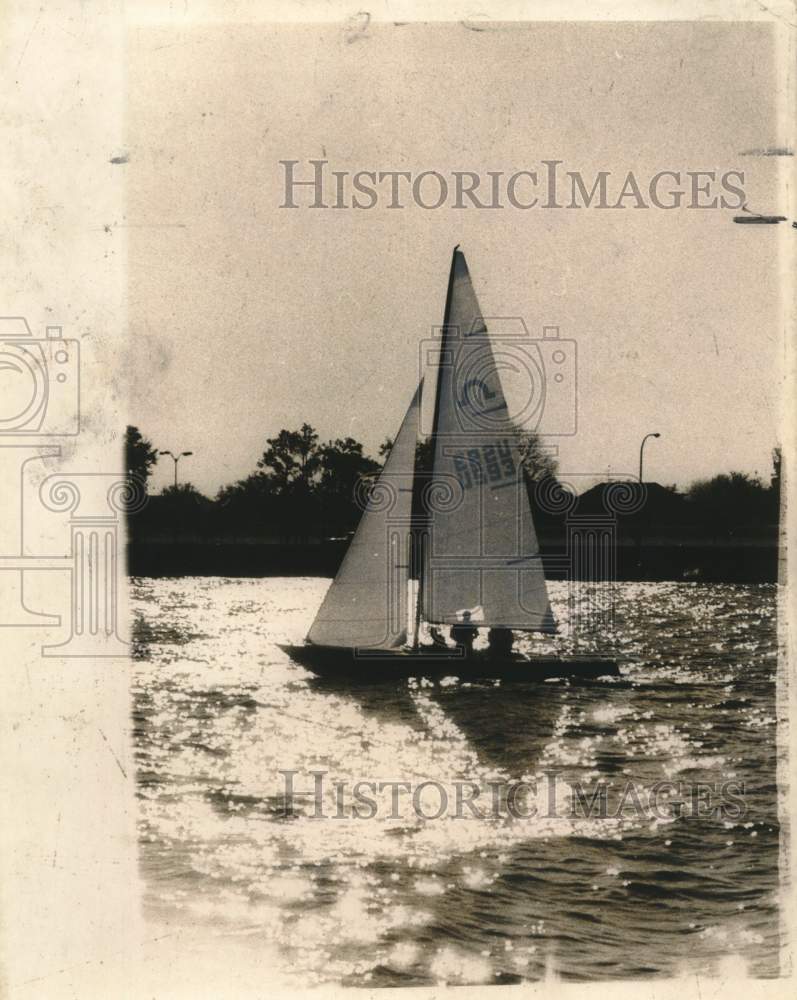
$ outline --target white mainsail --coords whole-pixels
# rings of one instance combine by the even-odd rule
[[[433,473],[426,494],[431,516],[430,544],[426,545],[421,596],[423,618],[432,623],[455,623],[468,619],[472,624],[549,632],[556,631],[546,588],[543,568],[520,461],[517,429],[510,420],[496,362],[463,254],[454,250],[442,339],[433,430]]]
[[[308,640],[314,644],[349,648],[388,649],[403,645],[407,636],[407,589],[413,488],[421,393],[419,385],[402,423],[398,434],[344,559],[308,634]]]

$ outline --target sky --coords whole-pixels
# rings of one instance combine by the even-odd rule
[[[127,198],[129,419],[159,448],[195,453],[181,463],[181,475],[208,494],[252,472],[269,436],[308,421],[324,440],[352,435],[374,455],[385,436],[394,435],[417,383],[419,346],[442,320],[451,249],[460,243],[485,317],[521,316],[534,339],[549,325],[577,346],[577,433],[555,440],[561,472],[579,489],[606,475],[636,475],[640,440],[651,430],[662,435],[645,446],[645,479],[680,485],[732,469],[769,476],[771,448],[778,442],[782,351],[777,254],[781,227],[735,225],[728,210],[473,210],[376,207],[370,211],[284,209],[284,160],[329,160],[329,170],[542,171],[542,160],[562,159],[564,169],[646,180],[660,170],[743,170],[750,209],[778,213],[778,157],[750,155],[750,151],[784,145],[777,131],[774,35],[769,24],[670,23],[666,24],[513,24],[475,31],[459,24],[370,25],[361,33],[339,25],[133,26],[128,37]],[[156,490],[172,481],[172,460],[163,458],[151,481]]]

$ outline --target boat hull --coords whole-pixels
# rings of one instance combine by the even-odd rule
[[[557,678],[574,678],[593,679],[620,675],[616,661],[607,658],[589,657],[558,658],[550,657],[529,657],[519,654],[502,657],[478,653],[466,659],[454,652],[423,649],[417,652],[406,650],[363,650],[307,644],[301,646],[280,644],[280,648],[293,660],[320,677],[344,679],[366,683],[376,683],[413,678],[436,680],[452,676],[464,680],[495,680],[530,683]]]

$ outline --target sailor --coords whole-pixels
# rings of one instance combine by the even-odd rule
[[[450,630],[450,637],[452,641],[462,648],[466,657],[470,657],[473,652],[473,643],[478,634],[478,629],[471,624],[471,613],[465,610],[462,614],[463,621],[462,624],[453,625]]]
[[[439,628],[431,625],[429,632],[433,647],[438,648],[447,649],[448,647],[446,641]]]
[[[514,638],[513,633],[510,629],[501,627],[492,627],[488,633],[488,655],[496,657],[507,657],[511,655]]]

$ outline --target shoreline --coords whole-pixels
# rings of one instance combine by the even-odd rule
[[[127,545],[127,575],[153,577],[207,576],[244,577],[304,576],[334,577],[347,548],[347,542],[280,544],[249,541],[161,541],[132,542]],[[636,545],[633,541],[620,540],[614,550],[614,568],[608,566],[601,579],[625,581],[775,584],[778,578],[778,545],[769,541],[736,539],[732,542],[724,541]],[[541,548],[547,579],[584,579],[571,571],[563,545],[542,543]]]

